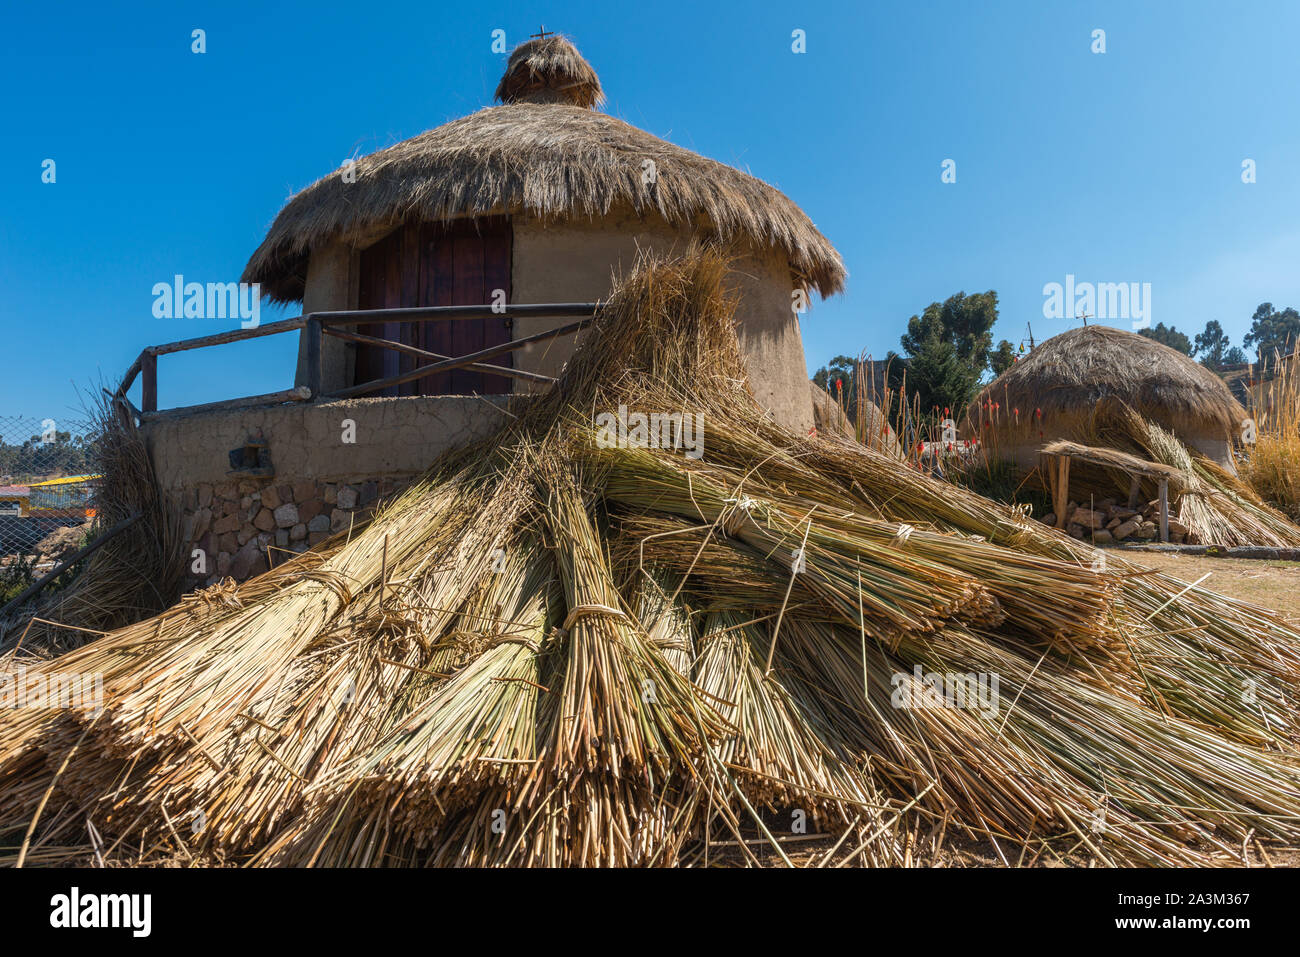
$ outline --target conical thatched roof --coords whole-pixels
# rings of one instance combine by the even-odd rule
[[[373,236],[375,228],[415,220],[437,220],[461,216],[524,212],[549,218],[602,217],[619,208],[662,217],[671,224],[696,228],[728,240],[739,237],[784,251],[794,272],[825,296],[841,290],[846,273],[839,254],[800,208],[784,194],[753,176],[675,145],[592,108],[603,96],[595,73],[569,41],[554,37],[527,42],[513,52],[496,94],[505,104],[484,109],[357,160],[354,183],[334,171],[292,197],[243,271],[243,281],[261,284],[262,292],[277,301],[292,302],[302,298],[310,250],[331,238]],[[647,182],[645,160],[654,161],[654,181]]]
[[[1068,418],[1088,416],[1103,401],[1118,399],[1150,419],[1185,436],[1200,435],[1226,438],[1236,434],[1246,414],[1221,378],[1187,356],[1146,337],[1108,326],[1094,325],[1070,330],[1045,341],[986,387],[967,410],[973,424],[990,417],[981,413],[985,402],[998,402],[997,425],[1013,432],[1017,409],[1021,430],[1038,430],[1035,413],[1041,409],[1043,421],[1051,424],[1054,435]]]

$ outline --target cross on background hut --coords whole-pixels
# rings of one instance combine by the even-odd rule
[[[555,35],[553,32],[549,32],[545,30],[544,24],[541,25],[539,33],[530,35],[530,39],[537,38],[544,38],[548,36]]]

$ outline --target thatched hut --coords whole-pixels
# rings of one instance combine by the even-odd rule
[[[1069,330],[1042,343],[984,389],[967,410],[967,427],[979,434],[990,454],[1014,462],[1027,471],[1038,463],[1039,450],[1053,439],[1088,439],[1082,434],[1097,411],[1117,399],[1178,436],[1183,442],[1226,468],[1233,469],[1232,448],[1246,414],[1221,378],[1187,356],[1146,337],[1107,326],[1095,325]]]
[[[485,304],[503,295],[509,303],[586,302],[607,297],[614,275],[627,271],[639,250],[683,249],[691,240],[706,237],[728,243],[734,259],[741,342],[755,395],[780,423],[803,432],[813,425],[797,314],[791,309],[796,287],[829,295],[841,289],[846,274],[838,252],[791,199],[753,176],[679,147],[595,109],[604,97],[596,73],[568,40],[552,35],[527,41],[511,54],[493,105],[348,164],[296,194],[281,211],[242,276],[277,302],[302,302],[303,312],[407,306]],[[461,355],[557,326],[556,319],[493,320],[416,324],[386,323],[368,332],[443,355]],[[327,339],[323,347],[324,388],[344,388],[397,372],[398,356],[390,350]],[[491,394],[511,391],[510,379],[459,369],[406,385],[401,394]],[[514,356],[514,367],[554,376],[576,345],[569,337],[531,346]],[[305,345],[299,359],[299,385],[305,381]],[[515,379],[515,390],[531,388]]]

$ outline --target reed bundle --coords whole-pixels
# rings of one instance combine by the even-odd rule
[[[1098,554],[1084,544],[870,449],[787,434],[766,419],[747,393],[721,254],[697,249],[674,261],[647,260],[623,281],[555,389],[535,400],[490,441],[449,456],[360,531],[238,586],[214,588],[38,668],[47,674],[90,670],[104,677],[104,710],[0,711],[0,855],[48,864],[84,854],[87,818],[114,848],[199,861],[288,866],[468,865],[613,866],[759,861],[760,852],[783,862],[795,819],[842,834],[838,850],[817,860],[904,864],[918,828],[964,834],[1022,858],[1141,865],[1239,860],[1243,845],[1300,841],[1300,719],[1293,698],[1300,675],[1300,632],[1279,616]],[[694,460],[669,447],[603,447],[591,423],[617,407],[702,416],[705,454]]]

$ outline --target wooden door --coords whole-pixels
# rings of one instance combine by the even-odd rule
[[[412,224],[398,230],[361,253],[359,301],[360,309],[414,306],[492,304],[496,289],[510,302],[511,230],[508,217],[488,217],[441,223]],[[458,357],[511,340],[510,322],[504,316],[493,315],[483,319],[375,323],[361,327],[361,333],[401,342],[441,355]],[[372,395],[504,394],[512,391],[510,378],[468,370],[455,370],[428,376]],[[371,346],[357,345],[355,383],[360,383],[410,370],[431,361]],[[491,364],[512,367],[514,358],[509,353],[491,360]]]

